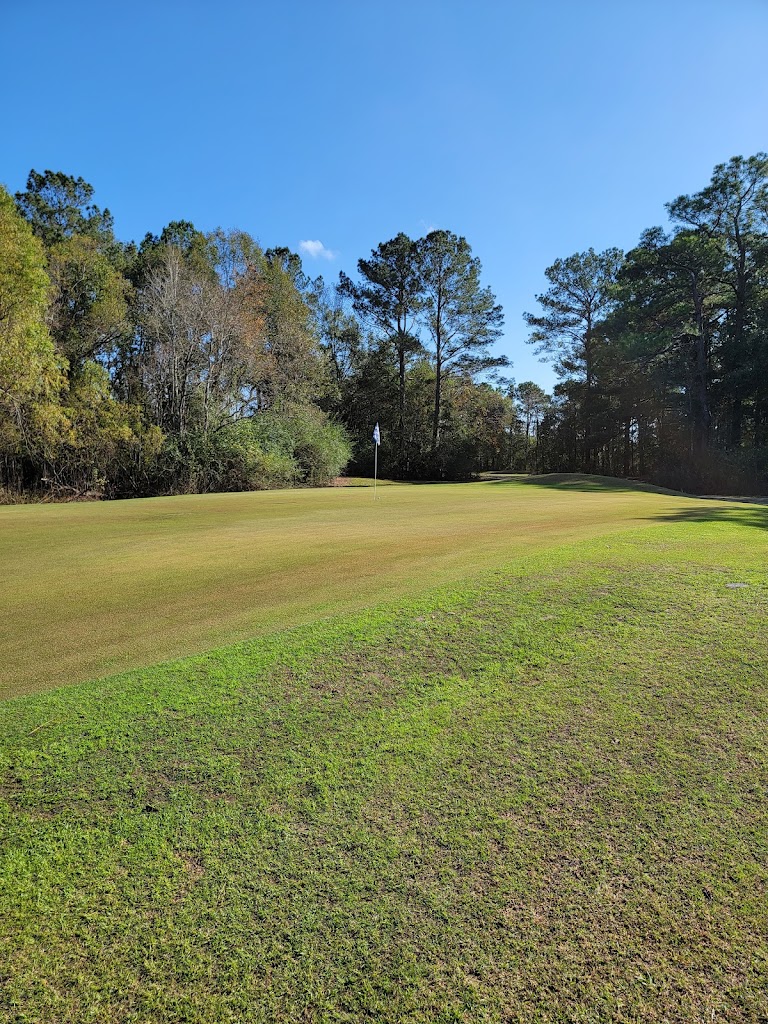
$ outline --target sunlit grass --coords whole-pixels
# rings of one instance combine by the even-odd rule
[[[0,508],[0,695],[32,692],[199,651],[269,631],[419,593],[435,585],[465,580],[482,570],[563,543],[657,523],[660,517],[701,508],[703,503],[669,494],[642,492],[620,482],[571,478],[569,487],[527,483],[523,480],[451,485],[394,485],[379,488],[375,503],[370,487],[186,496],[113,502]]]
[[[768,1016],[768,851],[767,808],[768,521],[764,508],[644,503],[655,496],[624,495],[626,520],[652,515],[651,526],[608,532],[593,504],[594,531],[581,519],[582,540],[556,544],[553,522],[546,544],[510,545],[511,557],[483,574],[371,609],[269,635],[188,659],[0,703],[0,1019],[21,1022],[361,1022],[425,1024],[435,1022],[758,1022]],[[531,502],[541,516],[557,497],[543,488],[476,489],[490,504]]]

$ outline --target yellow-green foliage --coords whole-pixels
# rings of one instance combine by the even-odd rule
[[[118,272],[100,249],[97,239],[85,236],[72,236],[51,247],[48,259],[48,268],[53,288],[51,316],[52,328],[60,349],[74,365],[92,357],[128,331],[127,306],[128,283]]]
[[[92,361],[87,361],[71,384],[64,403],[66,425],[55,463],[56,472],[81,490],[101,491],[109,477],[130,477],[131,463],[150,462],[157,456],[164,436],[157,426],[147,427],[143,424],[139,408],[118,401],[112,396],[107,371]]]
[[[30,227],[17,213],[10,195],[0,186],[0,351],[0,450],[10,455],[32,449],[45,453],[54,441],[62,423],[57,394],[63,385],[62,361],[57,357],[45,323],[50,289],[42,245],[33,235]]]

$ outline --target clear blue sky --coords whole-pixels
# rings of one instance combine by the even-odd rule
[[[557,258],[588,247],[633,246],[642,228],[665,221],[663,202],[706,185],[714,163],[768,149],[768,0],[464,0],[413,0],[268,3],[242,0],[109,3],[4,0],[0,41],[0,85],[4,99],[0,151],[0,180],[13,191],[22,188],[30,167],[80,174],[96,187],[96,202],[113,210],[119,237],[138,239],[173,219],[190,219],[201,229],[241,226],[267,246],[319,240],[334,258],[304,256],[306,270],[331,278],[401,230],[416,237],[434,225],[466,235],[507,315],[503,348],[514,361],[513,376],[551,386],[554,377],[526,345],[522,316],[545,286],[544,268]]]

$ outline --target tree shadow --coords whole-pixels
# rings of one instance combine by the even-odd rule
[[[489,483],[502,483],[517,482],[528,485],[551,488],[565,492],[610,493],[622,492],[629,493],[640,491],[675,497],[683,497],[697,503],[694,507],[687,506],[672,512],[661,512],[647,517],[647,520],[673,522],[708,523],[720,522],[768,530],[768,498],[719,495],[694,495],[632,480],[585,474],[547,474],[525,477],[490,479]]]
[[[646,517],[654,521],[698,523],[726,523],[730,525],[743,526],[768,530],[768,502],[762,499],[759,505],[745,503],[726,505],[714,505],[711,498],[701,498],[702,507],[679,509],[678,511]]]
[[[631,492],[642,491],[679,496],[684,493],[630,479],[587,474],[561,473],[500,478],[489,482],[498,483],[518,482],[522,484],[570,491],[591,492]]]

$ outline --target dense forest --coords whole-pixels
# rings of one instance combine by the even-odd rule
[[[328,483],[342,471],[372,472],[372,425],[381,422],[381,475],[407,479],[465,479],[482,470],[583,471],[644,479],[692,491],[765,492],[768,473],[768,157],[760,154],[716,166],[708,187],[667,204],[670,228],[650,227],[633,250],[587,251],[554,261],[536,313],[526,314],[532,345],[554,365],[560,379],[551,396],[530,380],[516,385],[508,376],[508,359],[493,352],[503,328],[503,313],[466,239],[441,229],[415,240],[401,233],[358,261],[355,280],[343,273],[332,283],[306,275],[299,256],[286,248],[265,249],[244,231],[203,232],[182,220],[137,243],[117,240],[110,212],[95,205],[92,185],[60,172],[30,172],[25,191],[12,196],[0,187],[0,495],[2,499],[128,496]]]
[[[598,254],[591,250],[555,262],[546,272],[550,287],[538,300],[542,311],[525,317],[533,330],[530,340],[552,359],[561,378],[551,404],[536,420],[542,469],[574,469],[640,478],[691,491],[737,490],[765,494],[768,475],[768,155],[761,153],[749,158],[737,157],[715,168],[708,186],[695,194],[680,196],[666,206],[672,229],[653,227],[643,232],[638,246],[625,254],[614,248]]]

